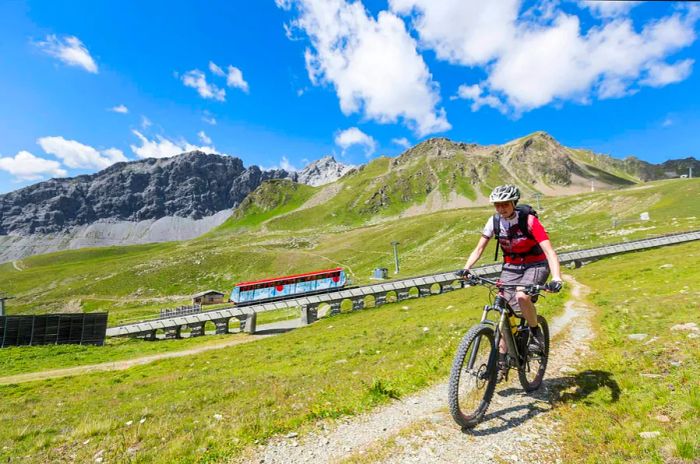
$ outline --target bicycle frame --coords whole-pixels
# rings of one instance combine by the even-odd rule
[[[495,345],[498,350],[502,336],[505,341],[508,355],[515,360],[515,367],[520,368],[522,364],[521,356],[513,335],[510,319],[511,315],[518,317],[507,304],[503,295],[500,294],[495,297],[493,305],[485,305],[482,314],[481,323],[493,325],[495,334]],[[471,354],[468,366],[473,367],[475,357],[479,347],[480,340],[477,340],[475,347]],[[489,311],[497,311],[500,315],[498,323],[488,318]]]
[[[481,321],[482,324],[488,324],[494,326],[495,342],[497,353],[500,348],[501,337],[504,337],[507,349],[506,355],[515,361],[515,367],[519,368],[524,364],[516,342],[514,338],[510,318],[511,315],[518,317],[508,304],[503,294],[503,289],[509,287],[521,289],[531,292],[534,291],[533,295],[539,295],[540,290],[545,287],[534,285],[529,286],[511,285],[504,285],[499,282],[492,281],[481,277],[476,277],[480,281],[498,287],[499,291],[495,297],[492,305],[485,305],[483,311]],[[475,347],[470,356],[468,367],[473,368],[476,354],[479,348],[480,340],[477,340]],[[500,315],[498,323],[487,318],[490,311],[497,311]]]

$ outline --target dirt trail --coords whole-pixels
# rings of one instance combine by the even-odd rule
[[[554,441],[557,425],[549,415],[552,400],[570,378],[566,374],[574,371],[570,368],[588,349],[588,344],[592,336],[591,311],[581,299],[588,289],[571,278],[566,279],[572,288],[571,299],[567,302],[563,313],[552,321],[550,329],[553,339],[548,369],[544,385],[531,396],[524,393],[517,380],[517,373],[511,370],[511,380],[505,385],[499,385],[483,422],[472,431],[464,432],[454,423],[447,409],[447,383],[442,383],[415,395],[394,402],[369,414],[349,419],[332,427],[320,426],[321,430],[299,438],[289,436],[276,438],[243,458],[243,462],[268,463],[307,462],[319,463],[353,461],[357,457],[361,462],[402,463],[451,463],[458,462],[481,463],[506,462],[516,463],[557,462],[558,451]]]
[[[0,385],[16,384],[33,381],[72,376],[96,372],[124,370],[134,366],[147,364],[159,360],[189,356],[212,350],[220,349],[251,342],[276,335],[276,333],[248,336],[244,338],[237,337],[217,343],[180,351],[161,353],[153,355],[123,360],[44,371],[13,375],[4,377],[0,377]]]
[[[18,271],[23,271],[23,268],[19,265],[20,261],[16,260],[13,260],[12,263],[13,267]]]

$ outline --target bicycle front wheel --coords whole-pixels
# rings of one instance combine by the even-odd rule
[[[449,381],[448,394],[448,400],[450,411],[454,420],[463,428],[472,428],[481,421],[489,405],[496,386],[497,362],[497,350],[495,345],[493,328],[484,324],[480,324],[471,328],[459,345],[452,367]]]
[[[527,392],[531,392],[538,389],[542,384],[545,373],[547,367],[549,350],[550,338],[548,323],[544,317],[538,315],[538,323],[544,339],[544,352],[540,354],[538,353],[532,353],[526,350],[525,360],[518,370],[519,379],[523,389]],[[523,345],[527,346],[527,342]]]

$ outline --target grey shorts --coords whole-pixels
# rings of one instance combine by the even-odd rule
[[[503,284],[537,285],[542,285],[546,282],[550,272],[548,265],[545,261],[541,263],[527,264],[522,265],[504,264],[500,279]],[[520,310],[515,295],[516,289],[506,289],[504,292],[508,302],[515,312],[520,314]]]

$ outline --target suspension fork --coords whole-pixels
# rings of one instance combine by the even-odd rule
[[[480,345],[481,339],[479,336],[476,340],[470,356],[469,362],[468,362],[467,367],[470,371],[473,368],[476,356],[478,352]],[[487,319],[488,313],[492,308],[488,305],[485,305],[482,314],[481,323],[487,322],[493,324],[493,322]],[[496,343],[496,348],[498,345]],[[489,362],[491,361],[489,358]]]

